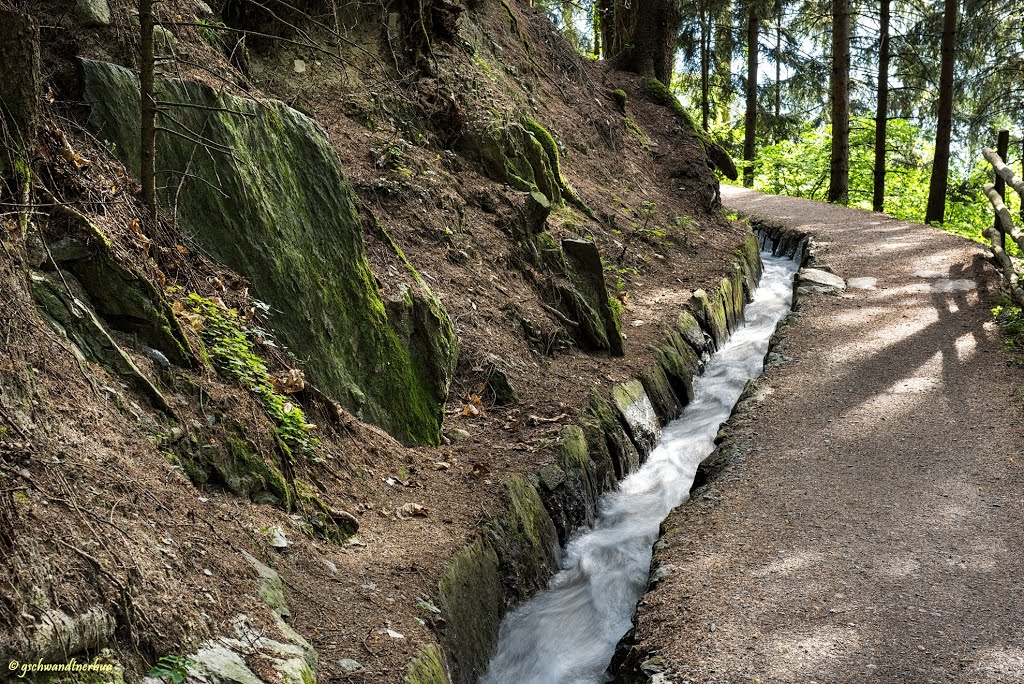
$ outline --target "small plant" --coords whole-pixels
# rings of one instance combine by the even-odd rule
[[[627,235],[623,243],[621,251],[616,262],[621,266],[625,259],[628,250],[632,242],[637,238],[648,237],[663,238],[666,234],[662,227],[654,224],[653,220],[657,213],[656,203],[646,200],[637,214],[636,219],[630,223],[631,230]],[[629,207],[624,207],[623,211],[628,214],[632,212]]]
[[[173,684],[180,684],[189,676],[189,669],[197,665],[193,661],[181,656],[163,656],[157,662],[147,673],[149,677],[154,677]]]
[[[319,442],[309,434],[315,427],[307,422],[303,410],[285,396],[275,390],[265,363],[253,350],[242,321],[237,311],[225,307],[192,292],[185,299],[184,305],[194,316],[193,323],[207,348],[214,365],[221,374],[230,379],[238,381],[257,395],[275,425],[275,432],[290,458],[295,450],[310,454]]]
[[[223,50],[223,44],[218,31],[227,28],[225,24],[221,22],[211,22],[199,17],[196,22],[200,33],[209,45],[215,49],[219,50]]]

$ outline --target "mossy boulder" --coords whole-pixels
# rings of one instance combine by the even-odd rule
[[[599,494],[615,489],[617,485],[617,479],[615,467],[608,440],[605,435],[605,431],[600,422],[594,417],[584,413],[580,419],[580,425],[585,435],[589,457],[592,469],[593,479],[596,489]]]
[[[245,559],[257,572],[259,578],[258,593],[261,600],[276,613],[282,617],[290,617],[290,611],[287,605],[283,580],[278,572],[247,552],[243,550],[242,554]]]
[[[695,353],[702,359],[708,356],[714,349],[713,343],[708,334],[701,326],[694,314],[688,311],[684,311],[677,316],[674,328],[680,335],[683,341],[692,348]]]
[[[212,483],[222,485],[234,494],[262,503],[270,503],[290,511],[293,503],[292,492],[285,477],[277,465],[265,455],[257,452],[251,443],[241,435],[241,428],[221,440],[190,446],[189,441],[177,451],[187,464],[186,471],[190,478],[198,484]]]
[[[543,501],[557,529],[559,542],[564,544],[576,529],[584,525],[592,524],[595,518],[597,500],[602,490],[597,467],[591,460],[586,434],[580,426],[573,425],[564,428],[559,435],[558,454],[560,477],[554,480],[541,471],[542,493]]]
[[[488,539],[478,538],[460,550],[444,569],[439,584],[439,601],[446,624],[445,635],[448,644],[456,684],[472,684],[483,674],[496,648],[500,624],[506,608],[497,553]]]
[[[512,123],[501,127],[489,127],[472,132],[464,138],[464,144],[470,153],[478,157],[486,174],[493,180],[525,192],[539,190],[553,206],[562,206],[562,193],[555,170],[541,142],[520,123]]]
[[[701,371],[703,367],[703,361],[680,332],[672,331],[667,334],[665,341],[654,349],[657,362],[663,370],[672,389],[679,402],[684,406],[693,401],[694,397],[694,379]]]
[[[591,337],[590,342],[599,348],[608,350],[611,354],[619,356],[624,355],[624,347],[618,320],[612,308],[604,278],[604,269],[600,254],[595,244],[591,241],[566,239],[561,241],[561,246],[567,268],[567,274],[575,289],[587,305],[588,321],[585,327]]]
[[[111,328],[129,334],[143,344],[159,350],[173,363],[187,367],[194,365],[194,360],[169,304],[161,293],[147,281],[122,266],[110,255],[97,249],[84,258],[67,261],[63,266],[73,273],[86,292],[95,311]]]
[[[438,646],[434,644],[420,646],[419,655],[409,664],[404,684],[448,684],[449,680],[447,675],[443,656]]]
[[[112,18],[111,14],[111,10],[106,0],[78,0],[75,2],[77,15],[84,25],[88,27],[102,27],[109,26]]]
[[[446,359],[418,360],[413,356],[447,351],[449,344],[429,341],[414,351],[403,344],[403,334],[392,327],[367,260],[353,191],[325,132],[313,120],[275,100],[257,101],[222,94],[202,83],[161,78],[157,84],[160,100],[195,105],[191,107],[170,107],[173,118],[163,117],[161,125],[177,129],[181,135],[158,134],[157,154],[164,205],[175,205],[179,226],[214,257],[249,278],[254,296],[268,303],[274,312],[271,324],[276,336],[298,357],[306,360],[305,371],[312,382],[361,418],[381,426],[405,443],[438,443],[443,399],[432,369],[446,366]],[[86,99],[92,106],[90,124],[99,137],[113,142],[122,161],[137,175],[139,166],[138,118],[139,80],[129,69],[82,59]],[[436,301],[418,313],[437,313]],[[197,144],[189,130],[201,134],[206,144]]]
[[[745,299],[750,302],[762,276],[763,268],[759,239],[751,232],[738,250],[745,281]]]
[[[643,462],[661,437],[661,425],[653,405],[640,380],[632,380],[612,386],[612,402],[624,424]]]
[[[566,180],[562,174],[559,148],[551,134],[541,124],[526,116],[523,120],[523,127],[530,132],[543,148],[547,156],[548,161],[560,190],[562,197],[591,218],[595,218],[595,214]]]
[[[740,327],[744,321],[744,315],[746,304],[748,300],[746,296],[746,279],[744,275],[742,264],[738,263],[734,265],[734,270],[731,280],[731,292],[732,298],[731,305],[735,322],[734,331]]]
[[[30,291],[43,318],[53,329],[70,340],[84,357],[101,365],[111,373],[124,379],[151,402],[154,407],[162,411],[171,412],[170,407],[165,397],[150,379],[119,346],[91,306],[85,290],[70,271],[48,272],[30,271],[29,276]]]
[[[664,369],[659,363],[651,363],[644,368],[638,376],[661,424],[665,425],[679,416],[684,403],[678,398]]]
[[[596,421],[605,439],[608,452],[612,462],[615,476],[619,481],[638,469],[641,461],[640,455],[627,432],[621,419],[610,403],[598,393],[593,393],[588,405],[588,412]]]
[[[725,310],[720,296],[717,291],[712,296],[703,290],[696,290],[693,295],[692,303],[694,315],[702,323],[701,327],[709,333],[715,349],[720,349],[728,339],[729,333],[729,328]]]
[[[529,480],[520,476],[514,476],[506,482],[507,511],[489,524],[495,549],[498,555],[506,591],[506,599],[511,601],[523,600],[544,585],[559,565],[559,554],[556,528],[537,490]]]
[[[735,331],[738,325],[736,308],[734,304],[735,300],[734,284],[732,277],[724,277],[719,281],[719,286],[714,295],[718,305],[724,314],[727,329],[729,334]],[[743,315],[740,312],[740,321]]]

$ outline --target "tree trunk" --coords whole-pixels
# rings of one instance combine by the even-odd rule
[[[872,203],[873,211],[880,212],[884,211],[888,107],[889,88],[888,83],[890,54],[889,50],[890,6],[891,0],[880,0],[880,34],[876,115],[873,196]]]
[[[747,69],[745,122],[743,156],[744,161],[743,182],[744,187],[752,187],[754,178],[753,162],[755,154],[757,113],[758,46],[759,42],[759,20],[756,0],[750,0],[747,21]]]
[[[666,85],[671,85],[675,57],[676,45],[682,20],[682,16],[676,0],[637,0],[635,4],[633,29],[629,38],[623,45],[622,51],[615,57],[617,68],[656,78]]]
[[[39,123],[40,77],[40,48],[38,28],[30,15],[13,10],[0,10],[0,80],[0,197],[4,194],[6,180],[10,179],[15,201],[22,206],[17,211],[17,222],[22,241],[26,239],[31,217],[30,211],[32,184],[30,165]]]
[[[833,0],[833,19],[831,81],[831,97],[832,138],[830,168],[830,182],[827,198],[829,202],[844,204],[848,203],[849,173],[849,88],[851,20],[849,0]]]
[[[722,7],[715,15],[714,30],[714,74],[716,78],[716,83],[721,89],[720,98],[716,98],[716,103],[723,103],[727,110],[732,99],[732,60],[734,49],[734,40],[732,24],[731,3],[727,2]],[[719,111],[724,107],[719,106]]]
[[[0,10],[0,63],[4,64],[0,71],[0,176],[0,183],[4,178],[15,175],[19,160],[23,161],[35,138],[39,114],[38,110],[40,78],[40,62],[38,29],[29,15],[13,10]]]
[[[705,131],[709,130],[710,109],[709,96],[710,46],[709,15],[707,5],[707,0],[701,0],[699,8],[700,18],[700,30],[701,92],[701,114],[702,126]]]
[[[774,122],[772,128],[771,139],[773,144],[778,142],[778,133],[781,128],[781,51],[782,36],[781,29],[783,17],[783,6],[781,0],[777,0],[775,6],[776,21],[775,50],[775,78],[774,101]]]
[[[155,66],[153,33],[155,22],[153,11],[154,0],[139,0],[139,12],[141,32],[140,41],[140,111],[141,115],[140,128],[141,134],[140,145],[140,176],[142,188],[142,199],[152,222],[157,222],[156,174],[155,169],[156,108],[154,86],[154,76]]]
[[[925,222],[930,223],[935,222],[942,223],[944,219],[948,179],[950,145],[952,122],[956,32],[958,9],[958,0],[945,0],[943,31],[941,42],[941,67],[935,153],[932,170]]]
[[[592,16],[593,48],[594,55],[599,60],[602,56],[601,26],[600,17],[600,11],[599,4],[595,2],[592,9]]]

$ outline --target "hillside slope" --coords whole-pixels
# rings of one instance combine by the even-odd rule
[[[653,83],[578,57],[541,14],[517,3],[485,0],[464,7],[438,0],[417,7],[350,5],[339,14],[316,3],[269,12],[232,0],[214,9],[198,1],[170,0],[159,6],[161,130],[157,148],[162,220],[154,226],[138,201],[135,131],[137,20],[130,1],[37,2],[2,8],[6,26],[19,37],[3,46],[26,69],[5,73],[6,137],[4,242],[0,400],[0,544],[9,563],[0,568],[0,652],[22,662],[104,658],[136,681],[164,656],[185,657],[213,672],[243,667],[263,681],[435,681],[439,668],[466,682],[474,669],[451,655],[454,604],[441,596],[446,563],[509,511],[540,512],[536,481],[521,477],[562,462],[567,434],[613,386],[649,371],[655,348],[700,287],[712,293],[743,264],[749,230],[720,216],[716,181],[699,138]],[[543,584],[555,561],[545,555],[510,571],[503,555],[500,610]],[[538,539],[566,538],[577,515],[552,515]]]

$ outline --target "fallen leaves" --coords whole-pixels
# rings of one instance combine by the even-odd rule
[[[406,519],[414,517],[426,517],[428,514],[427,510],[422,504],[409,502],[411,503],[406,503],[399,507],[395,512],[396,517],[400,519]]]
[[[470,395],[460,413],[460,417],[469,418],[480,416],[485,414],[485,408],[482,400],[479,395],[474,393]]]
[[[288,369],[271,375],[271,383],[275,391],[281,394],[292,394],[303,391],[306,386],[304,374],[300,369]]]

